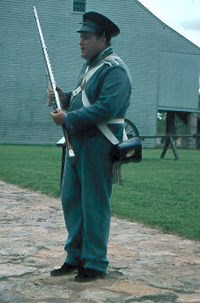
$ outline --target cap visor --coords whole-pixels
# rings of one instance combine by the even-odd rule
[[[94,27],[87,25],[84,24],[81,28],[82,29],[77,30],[78,33],[82,33],[86,32],[91,33],[96,33],[96,31]]]

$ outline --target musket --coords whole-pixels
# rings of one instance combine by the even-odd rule
[[[46,65],[47,72],[50,83],[51,86],[54,93],[56,105],[57,109],[62,109],[60,100],[59,95],[56,89],[56,83],[53,72],[48,54],[48,53],[44,38],[40,23],[39,18],[37,12],[37,10],[35,6],[33,6],[34,15],[38,30],[41,44],[44,57]],[[62,125],[63,132],[65,139],[66,145],[68,152],[70,158],[76,157],[70,143],[68,134],[66,128],[63,126]]]

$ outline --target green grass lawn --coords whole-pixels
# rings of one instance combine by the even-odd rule
[[[161,150],[156,149],[152,150],[144,149],[143,154],[143,162],[135,164],[134,163],[123,166],[124,185],[120,186],[114,185],[112,200],[112,208],[113,214],[119,217],[149,225],[160,229],[166,232],[174,233],[190,239],[200,240],[200,201],[199,197],[200,179],[200,150],[191,151],[183,150],[178,150],[180,161],[174,161],[171,151],[167,152],[166,159],[160,161]],[[59,197],[60,181],[61,149],[53,146],[24,146],[0,145],[0,179],[4,181],[34,190],[55,197]]]

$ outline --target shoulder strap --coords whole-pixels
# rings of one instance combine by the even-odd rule
[[[105,58],[95,67],[89,70],[89,66],[86,68],[85,73],[83,77],[83,80],[80,86],[77,87],[72,93],[72,97],[76,96],[78,94],[83,90],[85,85],[88,81],[95,73],[98,69],[99,69],[105,64],[112,65],[112,63],[110,62],[114,61],[118,66],[119,64],[117,60],[118,58],[120,59],[116,54],[112,54],[110,55],[109,55]]]
[[[85,74],[83,78],[83,81],[88,82],[89,79],[93,76],[96,71],[102,67],[105,63],[104,60],[103,62],[99,64],[95,67],[90,70],[88,69],[90,68],[87,68]]]
[[[72,97],[74,97],[81,92],[84,88],[89,79],[93,76],[95,72],[105,64],[104,60],[103,62],[99,64],[95,67],[90,70],[89,71],[89,67],[87,67],[85,73],[83,77],[83,80],[80,86],[77,87],[72,93]]]

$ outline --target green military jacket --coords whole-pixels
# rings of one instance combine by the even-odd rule
[[[106,57],[113,54],[112,48],[108,48],[92,61],[85,64],[78,80],[77,87],[81,84],[86,67],[89,65],[90,68],[97,66],[103,60],[105,60],[105,64],[99,68],[89,80],[84,88],[88,99],[91,105],[87,107],[83,107],[82,96],[81,92],[71,99],[71,92],[67,93],[66,96],[64,107],[67,111],[65,119],[65,125],[69,135],[73,137],[101,135],[97,127],[98,124],[105,123],[111,119],[120,118],[124,118],[125,114],[130,102],[132,84],[129,72],[123,61],[118,56],[118,60],[106,60]],[[116,136],[119,137],[119,130],[122,135],[122,125],[114,125],[109,126]]]

